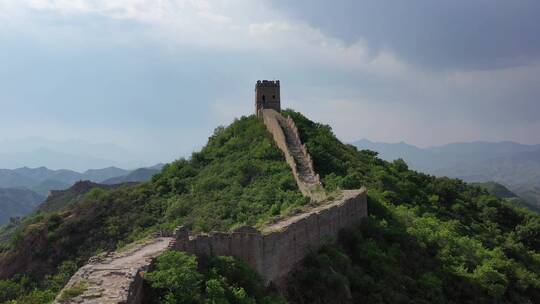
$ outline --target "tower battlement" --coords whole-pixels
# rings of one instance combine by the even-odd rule
[[[258,80],[256,84],[256,88],[261,87],[280,87],[280,81],[278,80]]]
[[[259,116],[262,109],[271,109],[281,112],[280,99],[280,81],[278,80],[275,81],[271,80],[258,80],[255,86],[255,105],[256,109],[255,113]]]

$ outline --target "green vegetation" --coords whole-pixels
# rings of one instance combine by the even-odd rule
[[[327,247],[305,260],[304,268],[291,277],[289,287],[291,295],[290,301],[301,303],[312,302],[317,303],[342,302],[351,299],[355,302],[380,303],[396,302],[441,303],[489,303],[498,302],[531,303],[540,297],[540,217],[532,212],[514,207],[511,203],[493,196],[483,189],[450,178],[437,178],[409,170],[401,159],[390,163],[377,159],[372,151],[356,151],[353,147],[339,143],[332,134],[329,127],[311,122],[298,113],[288,111],[295,121],[326,187],[356,188],[362,185],[368,186],[370,218],[358,227],[343,233],[338,246]]]
[[[3,248],[4,253],[0,257],[0,276],[15,278],[15,274],[3,269],[2,265],[19,264],[19,273],[25,273],[38,290],[49,290],[43,279],[48,275],[54,274],[58,266],[64,261],[70,260],[81,266],[91,256],[106,250],[114,250],[144,237],[157,230],[171,229],[181,224],[190,226],[194,231],[226,230],[239,225],[258,225],[273,217],[284,214],[309,202],[298,190],[290,169],[261,121],[252,116],[239,119],[227,128],[217,128],[203,150],[193,154],[189,160],[182,159],[168,165],[149,182],[133,187],[123,187],[111,190],[95,189],[81,196],[63,212],[37,214],[26,220],[13,235],[10,245]],[[16,299],[19,295],[15,293],[7,299]],[[17,262],[27,260],[33,263]]]
[[[203,263],[200,268],[196,257],[187,255],[181,252],[166,252],[157,259],[156,269],[145,275],[145,279],[152,289],[148,297],[151,303],[164,303],[168,304],[185,303],[201,304],[206,303],[217,304],[236,303],[240,304],[259,303],[285,303],[278,296],[270,294],[266,291],[262,280],[259,275],[243,262],[230,257],[213,257]]]
[[[495,182],[480,182],[476,183],[472,183],[472,185],[480,187],[486,190],[491,194],[497,197],[504,199],[509,202],[518,207],[523,207],[540,214],[540,206],[536,203],[537,199],[535,197],[534,191],[534,187],[526,187],[526,192],[520,192],[519,195],[513,192],[503,185]],[[517,188],[520,189],[520,187]]]
[[[61,302],[71,299],[83,294],[88,288],[88,285],[85,283],[80,283],[68,288],[63,290],[59,298]]]
[[[56,296],[79,267],[74,262],[68,261],[64,261],[57,269],[55,275],[48,275],[38,281],[34,278],[23,275],[16,275],[10,280],[0,280],[0,303],[17,304],[40,304],[52,302]]]
[[[327,191],[368,187],[370,217],[359,226],[343,232],[337,245],[326,247],[308,257],[304,265],[289,278],[289,303],[336,303],[349,301],[372,303],[532,303],[540,299],[540,216],[490,194],[484,189],[454,179],[438,178],[409,170],[402,160],[383,162],[373,151],[359,151],[353,146],[343,144],[334,136],[330,127],[312,122],[298,113],[288,110],[283,113],[293,117]],[[41,214],[25,220],[0,257],[0,273],[11,278],[0,283],[0,302],[17,299],[15,303],[47,303],[66,281],[70,272],[60,268],[68,261],[75,268],[97,252],[119,248],[152,232],[185,224],[198,231],[223,230],[242,224],[256,225],[309,203],[298,191],[289,168],[261,122],[253,117],[243,117],[227,128],[218,128],[204,149],[187,160],[179,160],[167,166],[149,182],[132,188],[90,191],[63,213]],[[268,296],[261,288],[248,285],[257,281],[247,268],[228,258],[199,261],[178,253],[171,253],[161,257],[157,271],[148,274],[147,281],[161,303],[259,303]],[[22,259],[33,263],[21,263],[20,270],[25,276],[5,273],[3,267]]]

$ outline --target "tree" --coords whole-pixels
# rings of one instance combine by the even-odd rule
[[[182,252],[172,251],[168,251],[157,258],[156,270],[147,274],[145,278],[150,284],[152,288],[160,290],[160,298],[158,303],[175,304],[201,303],[200,292],[202,281],[202,275],[197,272],[197,261],[195,257],[186,254]]]

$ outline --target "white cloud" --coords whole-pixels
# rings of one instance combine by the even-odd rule
[[[272,8],[267,0],[216,0],[212,1],[192,0],[1,0],[0,5],[0,30],[8,24],[34,34],[41,39],[73,42],[77,39],[94,47],[96,39],[113,45],[120,40],[131,40],[137,43],[155,44],[167,50],[173,56],[180,56],[185,49],[214,52],[227,62],[230,52],[251,56],[252,62],[264,62],[276,70],[283,69],[295,74],[288,77],[305,79],[302,88],[297,88],[296,102],[292,104],[313,118],[333,123],[337,133],[347,140],[363,137],[393,141],[404,139],[421,145],[479,138],[498,132],[517,139],[528,128],[518,124],[494,129],[493,122],[501,120],[506,113],[493,111],[488,107],[508,107],[507,114],[514,110],[508,100],[534,87],[540,75],[540,64],[502,70],[479,71],[467,70],[443,71],[425,71],[404,61],[391,49],[373,50],[367,42],[361,39],[351,44],[326,34],[312,25],[292,18]],[[229,100],[236,96],[228,96],[225,100],[217,100],[212,111],[221,114],[216,119],[225,122],[238,115],[241,107],[231,108]],[[103,19],[137,24],[134,35],[107,23],[98,35],[93,31]],[[245,73],[266,71],[262,68],[239,66]],[[325,79],[345,82],[338,87],[327,83]],[[538,124],[533,121],[526,126],[538,129]],[[50,22],[58,19],[64,22]]]
[[[388,50],[375,54],[371,54],[368,46],[363,40],[351,45],[345,45],[341,40],[325,35],[319,30],[305,23],[288,18],[273,9],[265,0],[218,0],[214,1],[192,0],[5,0],[8,6],[26,11],[25,23],[32,24],[41,31],[46,31],[48,27],[68,27],[70,31],[77,31],[77,25],[63,24],[40,24],[39,13],[56,13],[62,16],[98,15],[107,18],[139,22],[147,27],[146,32],[150,39],[156,39],[168,46],[237,49],[256,52],[269,57],[282,58],[284,62],[295,61],[300,64],[355,69],[386,75],[401,73],[405,66]]]

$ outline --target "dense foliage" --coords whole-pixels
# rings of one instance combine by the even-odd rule
[[[145,275],[145,279],[150,288],[147,294],[148,302],[158,304],[175,304],[179,303],[188,304],[201,304],[205,303],[218,304],[283,303],[285,302],[277,296],[267,292],[260,276],[245,263],[231,257],[213,257],[203,261],[199,264],[197,258],[181,252],[166,252],[157,259],[156,268]]]
[[[540,217],[534,213],[514,207],[511,203],[490,195],[483,189],[468,185],[459,180],[434,177],[411,171],[401,159],[391,163],[375,158],[376,154],[369,151],[357,151],[354,147],[342,144],[333,136],[330,128],[310,121],[298,113],[288,111],[295,121],[326,187],[356,188],[365,184],[369,189],[369,202],[370,218],[357,228],[342,233],[340,246],[327,247],[305,260],[304,268],[293,276],[290,283],[291,301],[301,303],[334,303],[348,301],[374,303],[490,303],[497,302],[532,303],[540,298]]]
[[[58,293],[69,280],[78,268],[76,264],[70,261],[66,261],[59,266],[55,275],[48,275],[38,282],[27,276],[16,275],[12,280],[0,280],[0,303],[19,304],[40,304],[52,302]]]
[[[109,191],[96,188],[87,193],[66,211],[48,214],[38,214],[25,220],[25,224],[15,233],[9,246],[0,255],[0,263],[18,263],[26,281],[39,282],[38,289],[48,290],[42,279],[47,275],[58,272],[58,266],[65,261],[73,261],[78,265],[84,264],[90,256],[102,251],[115,249],[160,229],[171,229],[181,224],[190,226],[197,231],[224,230],[239,225],[257,225],[272,217],[288,212],[309,202],[298,190],[290,169],[261,121],[253,116],[239,119],[226,128],[217,128],[206,147],[192,155],[189,160],[181,159],[165,166],[161,173],[154,176],[150,182],[134,187],[123,187]],[[11,293],[10,299],[18,297],[18,293]],[[13,279],[10,284],[21,280]]]
[[[454,179],[438,178],[409,170],[402,160],[387,162],[379,159],[373,151],[358,151],[355,147],[341,143],[333,134],[329,126],[318,124],[293,111],[284,111],[293,118],[327,190],[368,187],[370,217],[360,225],[343,232],[337,245],[326,247],[308,257],[303,266],[289,277],[289,302],[294,303],[391,303],[533,303],[540,298],[540,216],[520,208],[505,200],[492,196],[485,190]],[[19,298],[16,303],[41,303],[35,297],[53,293],[62,280],[70,270],[66,265],[79,265],[95,252],[112,249],[159,229],[169,229],[180,224],[187,224],[198,230],[226,229],[241,224],[257,224],[307,203],[298,191],[289,168],[260,121],[253,117],[244,117],[226,128],[218,128],[206,147],[188,160],[180,160],[169,165],[149,182],[133,188],[124,188],[108,191],[97,189],[88,193],[67,212],[37,215],[33,220],[26,219],[24,227],[15,236],[0,260],[18,255],[16,262],[24,257],[40,263],[29,263],[24,275],[0,282],[2,301]],[[207,263],[176,253],[164,255],[156,272],[149,274],[148,283],[155,291],[155,298],[164,303],[250,303],[263,301],[265,292],[252,290],[248,282],[256,281],[246,268],[227,258],[218,258]],[[243,268],[232,277],[223,269]]]

